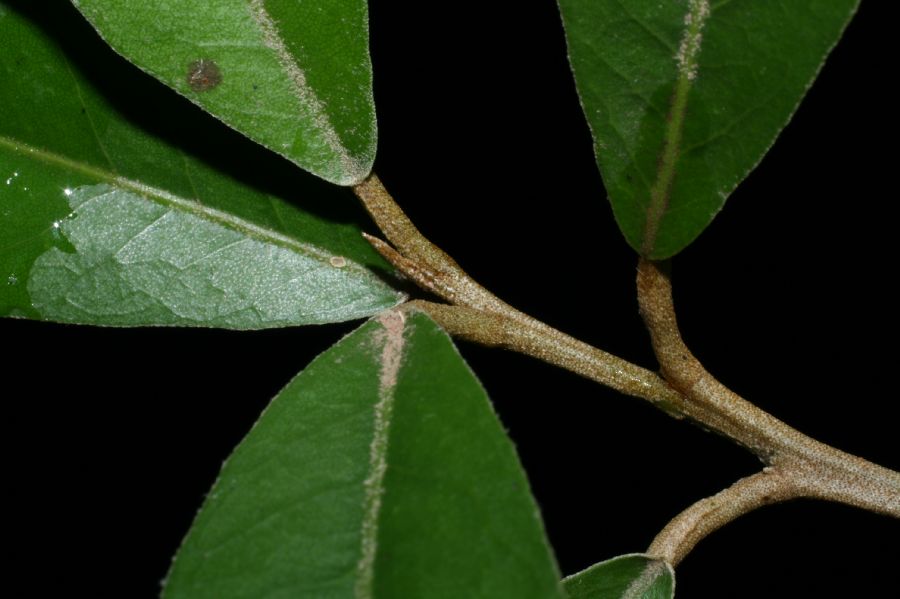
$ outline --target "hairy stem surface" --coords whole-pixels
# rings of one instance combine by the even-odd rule
[[[421,235],[373,174],[353,189],[393,246],[369,235],[365,237],[395,267],[421,287],[450,303],[444,304],[420,300],[411,301],[405,308],[424,311],[452,335],[484,345],[506,348],[554,364],[622,392],[651,402],[677,418],[688,418],[700,426],[729,438],[756,454],[767,466],[762,472],[739,481],[716,495],[700,501],[677,516],[655,539],[647,552],[676,565],[702,538],[741,515],[769,503],[802,497],[835,501],[900,518],[900,474],[811,439],[738,396],[711,376],[683,343],[675,317],[670,278],[660,264],[643,259],[639,262],[637,284],[639,303],[663,376],[579,341],[507,305],[469,277],[453,260]]]
[[[675,566],[689,553],[698,542],[728,522],[761,506],[793,498],[795,493],[791,478],[771,468],[767,468],[761,472],[742,479],[715,495],[701,500],[682,512],[665,527],[654,540],[646,552],[651,557],[662,559]]]
[[[900,474],[834,448],[808,437],[743,399],[720,383],[708,373],[683,342],[676,322],[670,278],[656,262],[640,260],[637,283],[640,309],[651,335],[652,343],[664,377],[685,399],[683,410],[686,416],[750,449],[766,464],[791,476],[795,497],[810,497],[840,502],[900,518]]]

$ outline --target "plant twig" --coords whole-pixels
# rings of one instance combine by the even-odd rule
[[[617,390],[627,395],[650,401],[675,417],[680,417],[683,398],[655,373],[582,342],[547,326],[536,328],[513,320],[502,314],[494,314],[460,306],[454,306],[419,300],[407,303],[408,309],[418,310],[426,313],[451,335],[486,346],[503,348],[527,355],[555,365]]]
[[[764,463],[792,476],[796,497],[810,497],[840,502],[900,518],[900,474],[814,440],[748,402],[716,380],[691,353],[682,340],[676,321],[670,279],[657,263],[641,259],[638,269],[637,287],[641,313],[650,332],[652,342],[664,378],[685,397],[684,413],[690,418],[734,440],[757,454]]]
[[[354,189],[375,222],[397,249],[379,239],[364,233],[365,237],[383,257],[418,285],[452,304],[448,305],[422,301],[411,302],[411,306],[427,313],[449,333],[484,345],[502,347],[532,356],[572,371],[626,394],[655,402],[675,416],[681,412],[670,404],[681,400],[680,394],[672,390],[657,374],[577,340],[513,308],[476,283],[448,255],[424,238],[393,200],[376,176],[373,174]]]
[[[700,540],[724,525],[740,516],[761,506],[794,498],[795,494],[791,478],[772,468],[767,468],[757,474],[744,478],[713,496],[701,500],[684,511],[671,521],[656,537],[646,552],[649,556],[667,561],[674,567],[687,555]]]
[[[374,221],[397,250],[380,240],[364,234],[367,240],[390,262],[415,282],[449,302],[491,312],[515,311],[472,280],[453,259],[423,236],[403,212],[386,190],[376,175],[372,173],[369,177],[353,188]]]
[[[641,259],[638,269],[638,296],[641,313],[648,328],[663,377],[575,339],[507,305],[470,278],[455,261],[420,234],[374,175],[353,188],[375,221],[395,247],[367,234],[366,239],[395,267],[420,286],[447,301],[450,305],[418,300],[408,303],[407,309],[424,311],[451,334],[480,344],[505,348],[546,361],[632,396],[648,400],[677,418],[687,417],[704,428],[728,437],[756,454],[767,466],[762,473],[743,479],[715,496],[702,500],[679,515],[655,539],[648,552],[674,564],[680,561],[700,539],[741,515],[771,502],[806,497],[835,501],[900,518],[900,474],[825,445],[797,431],[735,394],[709,374],[683,343],[676,322],[669,277],[656,263]]]

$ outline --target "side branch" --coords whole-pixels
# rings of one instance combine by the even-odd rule
[[[717,494],[699,501],[674,518],[656,537],[646,552],[649,556],[667,561],[674,567],[690,552],[697,543],[711,533],[740,516],[761,506],[791,499],[797,496],[797,491],[792,482],[791,478],[773,468],[767,468],[761,472],[742,479]]]
[[[479,285],[466,274],[453,259],[423,236],[395,202],[373,172],[369,177],[352,189],[380,229],[397,249],[376,238],[364,234],[367,240],[390,262],[419,285],[451,303],[491,312],[505,312],[516,317],[526,318]]]
[[[702,425],[733,439],[758,455],[765,463],[791,475],[796,497],[810,497],[840,502],[900,518],[900,474],[821,443],[794,429],[740,397],[716,380],[691,353],[682,340],[675,317],[670,278],[657,263],[641,259],[638,269],[638,296],[641,313],[650,332],[653,345],[664,378],[685,397],[684,414]]]

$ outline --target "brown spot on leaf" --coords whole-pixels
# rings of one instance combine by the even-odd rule
[[[217,64],[213,61],[209,59],[200,59],[190,63],[187,73],[186,81],[193,91],[198,92],[206,91],[215,88],[222,82],[222,74]]]

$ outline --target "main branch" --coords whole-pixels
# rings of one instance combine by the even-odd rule
[[[825,445],[797,431],[734,393],[709,374],[683,343],[676,321],[669,277],[659,264],[641,259],[638,269],[638,297],[642,316],[650,332],[662,376],[579,341],[507,305],[468,276],[448,255],[431,243],[416,229],[373,174],[353,189],[391,244],[367,235],[369,242],[394,266],[422,288],[445,300],[448,304],[417,300],[409,303],[407,309],[423,310],[452,335],[486,345],[506,348],[555,364],[626,394],[648,400],[677,418],[688,418],[704,428],[728,437],[756,454],[766,466],[764,470],[685,510],[657,536],[647,553],[676,564],[700,539],[738,516],[768,503],[802,497],[835,501],[900,518],[900,474]]]

